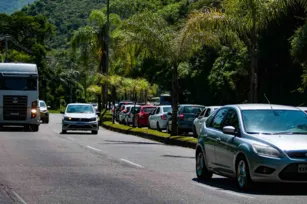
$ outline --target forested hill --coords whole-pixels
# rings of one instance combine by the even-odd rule
[[[0,3],[0,13],[5,13],[10,14],[18,10],[22,9],[22,7],[28,4],[30,4],[36,0],[1,0]]]
[[[36,0],[32,5],[27,6],[23,9],[26,13],[30,15],[34,15],[41,14],[47,16],[49,22],[56,26],[56,35],[50,43],[51,48],[65,48],[69,47],[69,41],[75,30],[82,26],[86,25],[86,22],[91,11],[95,9],[99,9],[103,7],[105,1],[99,0],[56,0],[58,1],[50,0]]]

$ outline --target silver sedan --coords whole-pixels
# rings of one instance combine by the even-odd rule
[[[198,141],[196,152],[196,173],[199,179],[207,179],[211,178],[213,173],[235,178],[239,188],[242,190],[247,190],[252,186],[253,182],[282,182],[291,183],[302,182],[307,183],[307,118],[305,113],[298,108],[278,105],[260,104],[243,104],[241,105],[231,105],[222,107],[209,117],[202,127]]]

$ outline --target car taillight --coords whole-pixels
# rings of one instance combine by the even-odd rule
[[[161,119],[164,120],[168,119],[167,118],[166,115],[161,115]]]
[[[33,101],[31,105],[31,118],[36,118],[37,114],[38,102],[37,101]]]
[[[180,114],[179,117],[180,120],[184,120],[184,115],[182,114]]]

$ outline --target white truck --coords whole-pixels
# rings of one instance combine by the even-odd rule
[[[40,120],[39,101],[39,97],[38,70],[36,64],[9,63],[0,63],[0,127],[9,126],[22,126],[26,129],[30,128],[29,129],[35,132],[39,131]]]

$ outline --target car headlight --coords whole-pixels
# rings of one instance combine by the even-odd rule
[[[70,121],[72,119],[69,117],[64,117],[65,122],[66,121]]]
[[[89,120],[91,121],[96,121],[97,119],[97,117],[94,117]]]
[[[276,149],[272,147],[265,145],[263,145],[253,144],[253,148],[256,153],[261,156],[271,157],[276,158],[280,158],[281,156],[280,152]]]

